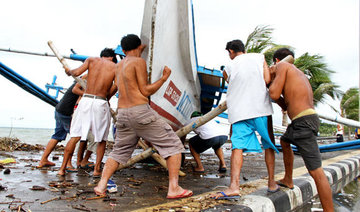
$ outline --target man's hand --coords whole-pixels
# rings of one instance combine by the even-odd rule
[[[165,66],[163,70],[163,73],[162,80],[166,81],[169,77],[171,73],[171,69],[169,67]]]
[[[71,76],[71,73],[69,68],[64,66],[62,67],[65,69],[65,73],[69,76]]]

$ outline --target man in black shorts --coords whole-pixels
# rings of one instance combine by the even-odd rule
[[[287,56],[293,54],[289,49],[281,48],[275,52],[273,58],[275,64],[269,71],[274,74],[274,78],[269,88],[269,92],[270,96],[273,100],[277,101],[282,99],[285,103],[289,117],[292,121],[285,133],[281,138],[281,143],[283,151],[285,170],[285,177],[277,182],[279,185],[287,187],[291,189],[294,187],[292,178],[293,164],[294,156],[290,144],[296,145],[305,163],[305,165],[315,182],[321,203],[324,211],[333,211],[332,192],[326,176],[321,166],[321,157],[316,138],[318,131],[320,122],[313,105],[313,95],[312,88],[307,78],[303,72],[290,63],[280,61]],[[283,94],[283,100],[281,96]]]

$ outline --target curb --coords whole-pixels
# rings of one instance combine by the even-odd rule
[[[272,194],[268,194],[266,188],[260,189],[248,195],[242,197],[238,203],[230,208],[233,210],[250,212],[265,211],[289,211],[302,206],[303,204],[308,202],[317,195],[317,191],[315,183],[311,176],[309,174],[305,174],[294,179],[294,189],[292,190],[286,188]],[[338,192],[351,181],[360,175],[360,155],[357,155],[328,165],[323,167],[326,176],[327,176],[330,185],[333,192]]]

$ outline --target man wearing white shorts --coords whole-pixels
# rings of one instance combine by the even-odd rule
[[[101,58],[95,57],[88,58],[80,67],[70,70],[65,69],[65,72],[69,75],[78,76],[88,70],[87,83],[87,87],[83,96],[74,114],[71,125],[70,132],[71,139],[66,146],[64,153],[64,157],[62,165],[58,171],[58,175],[63,176],[65,175],[66,164],[70,157],[73,153],[77,142],[80,140],[86,140],[89,131],[91,130],[94,136],[94,141],[98,143],[97,150],[97,156],[93,176],[98,178],[101,174],[100,165],[105,152],[106,142],[108,136],[110,121],[110,110],[108,100],[114,94],[117,89],[113,82],[115,78],[115,69],[116,57],[114,51],[111,49],[105,48],[100,55]]]

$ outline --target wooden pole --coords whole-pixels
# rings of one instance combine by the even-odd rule
[[[125,164],[120,164],[118,168],[116,169],[118,170],[128,167],[152,155],[156,150],[152,148],[149,148],[147,149],[140,154],[137,155],[128,160],[129,161]]]
[[[57,49],[54,45],[52,41],[48,41],[48,44],[50,48],[53,52],[60,62],[64,67],[65,68],[70,70],[70,68],[65,59],[62,55],[60,55]],[[71,76],[77,81],[75,82],[78,82],[85,91],[86,89],[86,81],[78,77]]]

